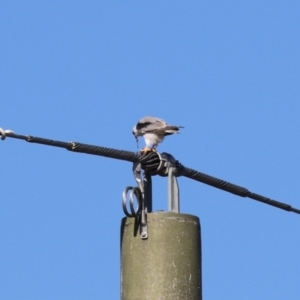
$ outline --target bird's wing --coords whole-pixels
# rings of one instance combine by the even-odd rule
[[[145,133],[152,133],[157,132],[164,131],[167,125],[165,121],[159,118],[153,117],[144,117],[137,123],[136,128],[139,131],[141,131]]]

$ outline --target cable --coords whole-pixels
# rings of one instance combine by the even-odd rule
[[[230,183],[222,180],[203,173],[201,173],[195,170],[188,168],[184,167],[184,169],[182,172],[182,176],[188,177],[189,178],[215,187],[242,197],[246,197],[250,193],[247,189]]]
[[[48,139],[37,137],[20,135],[12,132],[6,132],[0,129],[0,135],[5,138],[8,137],[24,140],[30,143],[34,143],[63,148],[73,152],[84,153],[113,158],[133,162],[139,161],[139,159],[141,156],[140,154],[129,151],[120,150],[97,146],[85,144],[74,142],[65,142]],[[5,132],[5,135],[2,133]]]
[[[243,197],[247,197],[260,202],[282,209],[288,211],[300,214],[300,210],[296,209],[289,205],[260,195],[255,193],[251,192],[245,188],[222,180],[199,172],[195,170],[188,168],[184,167],[181,175],[189,178],[206,184],[231,193]]]
[[[130,151],[120,150],[75,142],[65,142],[42,138],[39,137],[27,136],[16,134],[10,130],[4,131],[1,127],[0,129],[1,140],[3,140],[8,137],[24,140],[31,143],[35,143],[63,148],[73,152],[83,153],[101,156],[133,162],[141,162],[142,166],[145,170],[157,170],[160,164],[160,159],[157,159],[159,155],[153,152],[147,155],[141,155],[141,153],[135,153]],[[231,193],[242,197],[246,197],[284,210],[300,214],[300,210],[289,205],[251,192],[245,188],[197,171],[183,166],[178,162],[178,176],[183,176]]]
[[[137,162],[141,156],[139,153],[129,152],[131,151],[120,150],[109,148],[91,145],[74,142],[71,142],[72,146],[67,147],[67,151],[68,150],[75,152],[91,154],[96,155],[113,158],[127,161],[132,162]]]

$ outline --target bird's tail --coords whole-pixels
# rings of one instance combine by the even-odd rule
[[[164,130],[166,133],[170,134],[179,133],[180,128],[185,128],[182,126],[177,126],[167,125]]]

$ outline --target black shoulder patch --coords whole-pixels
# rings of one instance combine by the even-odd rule
[[[151,124],[151,122],[146,122],[144,123],[137,123],[136,128],[138,130],[139,130]]]

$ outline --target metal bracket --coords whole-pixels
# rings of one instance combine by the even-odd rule
[[[168,169],[168,210],[172,212],[179,213],[180,211],[179,192],[179,188],[177,179],[174,173],[176,170],[176,168],[172,166],[169,166]]]
[[[140,218],[140,228],[141,238],[143,239],[147,239],[148,237],[147,217],[147,213],[152,211],[152,183],[151,176],[147,173],[145,172],[143,177],[142,175],[142,171],[141,164],[139,163],[134,163],[133,166],[133,171],[135,179],[142,193],[141,213]]]
[[[160,157],[160,164],[158,168],[159,174],[162,176],[168,176],[168,211],[179,213],[180,211],[180,198],[179,187],[177,179],[178,173],[179,175],[182,168],[181,164],[171,155],[167,153],[163,153],[159,155]]]
[[[126,215],[130,217],[135,217],[137,222],[139,222],[140,228],[140,234],[142,239],[147,239],[148,237],[147,217],[147,213],[152,211],[152,184],[151,175],[145,172],[142,176],[142,169],[140,163],[133,163],[133,171],[134,177],[137,183],[138,187],[132,188],[134,187],[127,187],[123,193],[123,210]],[[126,206],[127,198],[127,194],[130,189],[131,191],[130,198],[130,202],[131,214],[129,214]],[[138,201],[138,207],[135,211],[134,207],[133,200],[134,194]]]
[[[143,170],[142,167],[142,163],[136,161],[133,165],[133,171],[134,177],[137,183],[138,187],[127,187],[123,194],[123,209],[125,214],[129,217],[135,217],[139,225],[141,239],[148,239],[147,213],[152,212],[152,182],[151,175],[159,174],[161,176],[168,176],[168,211],[172,212],[179,213],[180,209],[179,189],[177,177],[182,167],[179,162],[174,159],[174,157],[167,153],[163,153],[161,154],[157,153],[158,163],[156,172],[144,171],[148,170],[148,166],[143,165]],[[126,203],[127,199],[126,198],[129,190],[131,190],[130,197],[130,204],[131,214],[127,212]],[[134,209],[134,195],[137,199],[138,203],[138,208]]]

